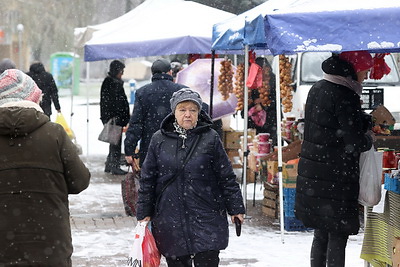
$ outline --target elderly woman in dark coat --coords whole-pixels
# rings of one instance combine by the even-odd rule
[[[360,153],[371,148],[372,144],[372,136],[366,133],[364,116],[361,110],[360,97],[362,89],[362,83],[373,63],[371,55],[367,51],[344,52],[339,55],[334,55],[322,63],[324,78],[315,84],[309,92],[305,110],[305,123],[304,138],[301,151],[298,172],[295,209],[296,216],[308,227],[315,228],[314,237],[311,253],[311,267],[332,266],[339,267],[344,265],[346,244],[349,235],[358,233],[359,227],[358,199],[359,189],[359,159]]]
[[[212,121],[201,108],[202,101],[199,94],[186,88],[176,92],[171,99],[171,108],[173,112],[164,119],[160,130],[153,135],[146,158],[142,167],[139,195],[137,217],[138,221],[152,221],[152,230],[159,250],[166,258],[169,266],[190,266],[193,258],[195,266],[219,266],[219,251],[226,248],[228,244],[228,232],[227,211],[233,222],[235,217],[243,221],[244,207],[242,195],[230,162],[225,152],[219,136],[211,127]],[[178,171],[182,166],[189,151],[194,144],[196,139],[199,139],[192,155],[181,172]],[[176,173],[180,174],[163,190],[164,186],[173,178]]]

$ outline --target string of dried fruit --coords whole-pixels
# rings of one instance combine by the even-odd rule
[[[284,113],[287,113],[291,111],[293,106],[292,101],[293,96],[292,95],[292,86],[289,84],[292,84],[291,74],[291,70],[292,66],[287,57],[283,55],[279,55],[279,60],[280,82],[280,96],[282,100],[283,110]]]
[[[270,73],[271,69],[269,66],[265,66],[264,68],[263,66],[263,80],[262,85],[258,90],[260,94],[261,103],[263,106],[267,106],[270,105],[271,101],[269,97],[270,93]]]
[[[234,93],[238,100],[236,110],[243,110],[244,104],[244,90],[245,86],[244,79],[244,63],[241,63],[237,65],[237,67],[235,77],[235,85],[233,89],[233,93]]]
[[[226,60],[221,61],[220,75],[219,74],[218,81],[218,89],[222,96],[222,100],[227,100],[232,92],[233,92],[233,76],[232,63],[230,59],[226,59]]]

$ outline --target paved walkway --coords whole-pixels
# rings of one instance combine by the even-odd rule
[[[92,173],[91,183],[88,189],[77,195],[70,195],[71,228],[73,233],[74,251],[72,259],[74,267],[89,266],[126,266],[125,263],[128,249],[132,240],[130,235],[136,224],[136,218],[126,216],[122,202],[122,198],[120,194],[120,183],[124,176],[114,176],[103,172],[104,164],[103,156],[90,157],[87,165]],[[246,220],[246,226],[264,226],[275,230],[279,230],[276,220],[272,220],[262,214],[261,205],[261,201],[257,200],[253,208],[253,201],[248,201],[247,212],[251,219]],[[226,259],[219,264],[222,266],[229,266],[229,259]],[[167,265],[162,263],[162,267]],[[252,266],[244,264],[243,266]],[[81,157],[86,161],[85,157]]]

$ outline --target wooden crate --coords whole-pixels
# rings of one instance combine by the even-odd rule
[[[262,210],[263,214],[269,217],[275,218],[275,219],[279,217],[279,188],[276,186],[265,182],[264,185],[264,189],[263,193],[264,197],[262,205]]]

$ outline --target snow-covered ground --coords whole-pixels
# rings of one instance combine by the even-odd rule
[[[94,214],[123,213],[123,208],[121,202],[120,185],[118,179],[114,183],[104,182],[96,175],[102,173],[104,166],[101,161],[91,162],[91,158],[105,157],[108,152],[108,145],[97,140],[98,133],[103,129],[99,117],[99,95],[95,93],[88,97],[84,95],[74,97],[71,105],[71,96],[61,93],[60,101],[63,113],[75,134],[78,143],[82,146],[84,158],[89,158],[86,162],[94,177],[89,188],[80,194],[70,196],[71,214]],[[313,232],[285,232],[283,236],[279,231],[267,226],[248,226],[244,224],[242,228],[242,234],[239,238],[235,235],[234,226],[231,226],[229,247],[220,253],[221,265],[235,267],[249,266],[256,267],[304,267],[309,266],[309,256]],[[76,266],[124,266],[124,260],[129,251],[132,240],[133,227],[119,228],[118,229],[108,228],[91,230],[73,230],[74,257],[87,258],[86,265],[73,265]],[[357,267],[364,267],[364,261],[360,259],[363,234],[361,233],[356,236],[350,236],[346,251],[346,266]],[[247,193],[249,201],[253,198],[254,184],[248,184]],[[263,199],[261,184],[256,187],[256,199]],[[74,114],[70,121],[71,106]],[[102,261],[102,257],[108,258],[108,262]],[[88,98],[91,105],[86,105]],[[55,113],[51,118],[55,121]]]

